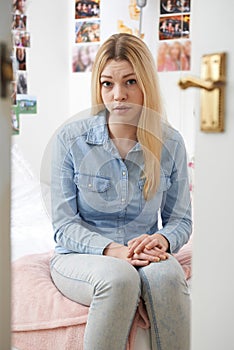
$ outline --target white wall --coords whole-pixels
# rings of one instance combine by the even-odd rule
[[[34,172],[39,176],[41,159],[45,148],[56,127],[62,123],[69,115],[69,56],[68,52],[69,48],[68,25],[68,2],[65,0],[60,0],[58,5],[57,1],[51,1],[42,0],[38,1],[28,1],[28,21],[27,26],[31,36],[31,47],[28,51],[27,60],[28,88],[29,94],[37,96],[38,105],[38,114],[26,115],[21,114],[20,119],[20,135],[14,136],[12,140],[18,144],[32,167]]]
[[[37,176],[39,176],[43,154],[50,139],[58,126],[77,113],[90,107],[90,83],[91,73],[72,73],[71,67],[72,63],[72,50],[74,34],[74,1],[59,0],[59,7],[58,2],[54,0],[49,1],[42,0],[28,2],[28,29],[31,35],[31,47],[28,53],[28,84],[29,94],[36,95],[38,102],[38,113],[34,115],[20,115],[20,135],[13,137],[14,142],[18,143]],[[177,84],[182,73],[178,72],[159,73],[163,93],[170,122],[183,133],[189,153],[193,153],[193,95],[188,93],[185,100]],[[101,0],[101,40],[103,41],[110,35],[118,31],[117,24],[118,19],[122,19],[126,25],[134,29],[139,29],[138,21],[130,19],[128,8],[129,1],[123,0],[115,1]],[[156,60],[159,7],[159,1],[149,1],[143,11],[142,31],[145,35],[145,41],[149,46]],[[43,171],[44,180],[48,180],[46,172]]]

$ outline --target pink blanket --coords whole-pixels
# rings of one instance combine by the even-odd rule
[[[21,350],[83,350],[83,336],[89,308],[78,304],[64,297],[57,289],[50,278],[49,261],[53,253],[51,251],[46,253],[29,255],[22,257],[13,263],[12,272],[12,345]],[[137,327],[148,328],[150,327],[146,312],[142,303],[140,303],[133,324],[129,337],[128,344],[128,349],[133,350]],[[191,250],[187,248],[176,256],[184,269],[187,279],[191,275]]]

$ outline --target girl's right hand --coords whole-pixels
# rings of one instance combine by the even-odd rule
[[[103,254],[107,256],[111,256],[117,258],[124,259],[122,260],[127,260],[131,265],[136,266],[146,266],[148,265],[152,262],[157,262],[161,260],[159,258],[154,256],[150,250],[145,249],[145,251],[138,253],[140,254],[134,253],[130,258],[129,255],[129,248],[123,245],[116,243],[113,242],[106,247]]]

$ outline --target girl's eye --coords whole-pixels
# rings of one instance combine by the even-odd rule
[[[112,85],[112,83],[108,81],[105,81],[101,82],[101,85],[104,87],[111,87]]]
[[[132,85],[137,83],[136,79],[130,79],[126,82],[127,84],[128,85]]]

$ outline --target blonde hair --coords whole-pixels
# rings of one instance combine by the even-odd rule
[[[109,60],[127,60],[132,66],[136,75],[137,81],[143,94],[143,106],[141,116],[137,128],[137,138],[142,147],[144,158],[144,175],[145,179],[144,192],[144,197],[148,200],[156,193],[160,180],[160,165],[162,145],[162,125],[161,127],[162,116],[165,117],[162,105],[155,62],[150,51],[144,42],[139,38],[130,34],[122,33],[113,35],[103,43],[97,52],[92,71],[92,82],[91,86],[92,96],[92,110],[95,115],[105,108],[102,100],[100,78],[102,72]]]

